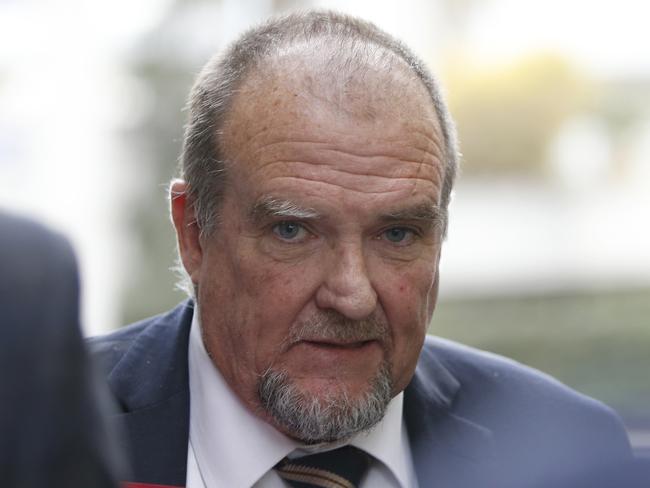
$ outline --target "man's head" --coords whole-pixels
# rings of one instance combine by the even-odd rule
[[[436,299],[440,249],[446,225],[446,210],[457,165],[453,130],[436,84],[406,48],[370,24],[332,13],[307,13],[274,20],[243,35],[222,57],[210,61],[193,88],[183,156],[183,181],[172,186],[172,214],[178,235],[181,260],[195,288],[206,349],[228,383],[247,407],[286,434],[310,443],[343,438],[377,423],[391,398],[405,388],[412,376]]]

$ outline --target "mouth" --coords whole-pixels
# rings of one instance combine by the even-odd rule
[[[380,340],[375,339],[353,340],[346,340],[326,338],[308,338],[293,344],[286,358],[287,367],[295,372],[302,378],[314,380],[319,379],[329,381],[333,379],[350,381],[355,382],[361,380],[365,381],[376,374],[376,370],[385,359],[385,352]]]
[[[327,340],[323,341],[317,340],[302,340],[303,343],[310,346],[328,349],[349,349],[349,350],[362,348],[376,341],[373,340],[367,340],[351,342],[343,342]]]

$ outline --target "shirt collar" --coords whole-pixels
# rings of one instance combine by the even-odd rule
[[[392,399],[388,406],[383,419],[370,430],[357,434],[348,440],[344,441],[314,446],[300,446],[289,454],[289,458],[298,458],[302,456],[335,449],[344,445],[352,445],[366,452],[384,464],[398,481],[400,486],[405,487],[415,486],[415,479],[411,464],[411,456],[407,432],[402,420],[403,400],[403,392]]]
[[[206,351],[202,340],[198,318],[199,312],[197,307],[194,312],[190,334],[188,357],[190,393],[190,436],[200,473],[207,487],[227,486],[234,488],[248,488],[297,446],[296,443],[250,412],[229,387],[218,370],[213,364]]]
[[[198,305],[194,311],[190,334],[188,355],[190,395],[190,437],[200,473],[206,486],[221,486],[249,488],[286,456],[298,456],[316,451],[326,451],[344,444],[351,444],[367,452],[387,466],[402,486],[409,486],[408,463],[410,453],[406,431],[402,418],[403,396],[402,392],[390,401],[383,419],[369,431],[357,434],[347,442],[315,446],[306,446],[289,438],[250,412],[229,387],[218,369],[214,366],[205,349],[201,335],[199,320]]]
[[[384,418],[370,430],[358,434],[351,439],[350,444],[365,451],[386,465],[397,479],[402,487],[413,486],[409,470],[411,461],[410,449],[405,425],[402,419],[403,401],[403,393],[401,392],[391,400],[387,408]]]

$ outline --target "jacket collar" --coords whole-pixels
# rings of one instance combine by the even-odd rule
[[[118,392],[124,412],[118,420],[122,424],[132,462],[132,479],[142,483],[185,486],[189,427],[189,406],[188,363],[187,359],[189,334],[193,310],[193,302],[185,301],[166,314],[154,318],[139,334],[110,374],[108,380],[112,391]]]

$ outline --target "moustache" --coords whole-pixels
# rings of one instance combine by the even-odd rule
[[[363,342],[374,340],[385,342],[389,336],[389,328],[385,320],[374,315],[363,320],[352,320],[333,310],[324,310],[300,322],[290,330],[288,342],[291,345],[301,341],[324,342],[329,341],[347,343]]]

